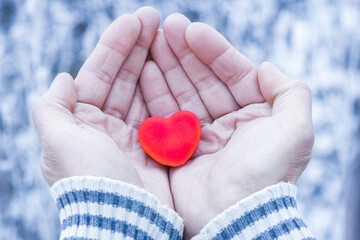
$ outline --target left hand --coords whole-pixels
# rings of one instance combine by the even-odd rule
[[[50,186],[58,180],[73,176],[89,176],[105,177],[129,183],[145,189],[158,197],[161,202],[173,209],[173,203],[169,185],[168,168],[153,161],[142,149],[138,141],[137,133],[140,123],[149,115],[137,82],[147,56],[150,47],[159,25],[159,17],[154,9],[147,7],[139,9],[135,14],[123,15],[113,22],[104,33],[93,52],[83,65],[74,81],[69,74],[59,74],[43,97],[39,99],[32,112],[34,121],[42,141],[42,169],[44,177]]]
[[[158,32],[151,49],[153,61],[146,62],[140,84],[150,115],[167,117],[180,110],[193,111],[199,118],[202,125],[201,139],[193,158],[183,166],[170,169],[170,182],[176,210],[185,220],[185,238],[190,238],[218,214],[247,196],[266,187],[282,181],[295,183],[305,168],[310,158],[314,139],[311,118],[311,97],[309,89],[305,83],[290,78],[268,63],[263,64],[259,69],[230,45],[218,32],[204,24],[197,23],[191,24],[189,20],[182,15],[176,14],[167,18],[164,24],[164,33]]]

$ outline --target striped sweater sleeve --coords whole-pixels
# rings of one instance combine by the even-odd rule
[[[271,240],[275,239],[282,240],[313,240],[315,239],[301,218],[298,211],[296,201],[296,188],[293,184],[287,183],[278,183],[278,184],[268,187],[240,201],[236,204],[226,210],[215,218],[202,229],[199,235],[195,236],[193,240],[205,239],[218,240],[222,239],[267,240]]]
[[[137,187],[125,183],[104,178],[86,177],[71,177],[56,182],[51,188],[51,193],[56,202],[60,217],[61,229],[60,239],[75,239],[80,240],[107,239],[182,239],[183,229],[183,221],[175,212],[160,203],[156,197]]]

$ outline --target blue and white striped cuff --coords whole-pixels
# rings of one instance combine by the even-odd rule
[[[182,239],[183,229],[183,221],[178,214],[160,203],[156,197],[137,187],[129,184],[104,178],[86,177],[71,177],[56,182],[51,188],[51,192],[59,211],[61,227],[61,234],[60,239],[169,239]]]
[[[274,239],[291,240],[313,240],[315,239],[301,218],[298,211],[296,203],[296,188],[293,184],[287,183],[280,183],[266,188],[240,201],[236,204],[226,210],[206,225],[194,239],[211,239],[215,240],[226,239],[245,239],[268,240]]]

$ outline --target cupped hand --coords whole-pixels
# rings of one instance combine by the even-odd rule
[[[123,181],[141,187],[157,196],[164,205],[174,208],[169,186],[168,169],[156,163],[145,154],[138,142],[137,133],[140,123],[149,115],[137,82],[159,25],[159,17],[154,9],[146,7],[140,9],[134,14],[123,15],[113,22],[103,34],[93,52],[83,65],[74,81],[70,75],[64,73],[57,76],[50,88],[37,102],[32,109],[32,115],[42,143],[42,169],[44,177],[50,185],[63,178],[74,176],[82,176],[87,175],[105,177]]]
[[[207,25],[198,23],[191,24],[187,18],[179,14],[169,16],[165,21],[163,32],[159,31],[151,48],[152,61],[146,63],[140,79],[140,86],[150,115],[166,117],[180,110],[193,111],[199,118],[202,125],[202,136],[196,152],[185,166],[170,169],[170,183],[176,211],[184,218],[185,228],[185,238],[189,238],[197,233],[215,216],[240,200],[265,187],[282,181],[295,183],[305,168],[310,158],[314,139],[311,116],[311,95],[309,89],[305,83],[292,79],[282,73],[270,63],[264,63],[258,68],[228,43],[223,36]]]

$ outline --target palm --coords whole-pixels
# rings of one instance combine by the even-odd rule
[[[250,105],[238,111],[226,115],[216,120],[214,124],[204,126],[202,138],[207,139],[215,139],[210,137],[222,130],[223,135],[212,142],[200,142],[197,152],[196,157],[183,167],[172,169],[170,173],[171,186],[176,208],[180,215],[184,217],[184,221],[198,224],[203,226],[217,215],[233,204],[270,184],[274,184],[280,181],[291,181],[295,182],[298,176],[288,177],[288,172],[293,172],[297,168],[284,164],[280,168],[278,164],[288,161],[277,148],[287,148],[287,145],[292,145],[292,141],[270,116],[271,110],[267,103]],[[269,170],[273,171],[270,175]]]
[[[218,119],[212,124],[203,127],[202,132],[202,140],[199,145],[194,158],[189,161],[186,165],[180,168],[175,168],[171,170],[171,184],[173,191],[173,195],[176,202],[177,211],[185,217],[185,221],[189,219],[195,219],[199,220],[199,212],[204,213],[201,215],[207,215],[204,220],[212,219],[215,215],[221,212],[245,196],[249,195],[249,190],[253,191],[251,184],[256,179],[263,176],[263,167],[257,168],[259,172],[255,174],[247,169],[262,161],[260,152],[263,145],[259,144],[259,135],[263,133],[260,129],[270,129],[270,122],[268,118],[269,113],[268,108],[265,104],[258,104],[258,105],[240,110],[226,115]],[[212,206],[204,206],[204,202],[198,199],[206,199],[211,202]],[[184,179],[191,179],[191,181],[184,181]],[[223,196],[220,200],[217,196]],[[236,174],[231,174],[236,170]]]
[[[259,69],[246,58],[235,50],[221,35],[203,24],[191,24],[183,15],[172,15],[164,23],[164,33],[159,32],[151,48],[151,53],[155,62],[148,62],[143,70],[145,74],[139,81],[150,115],[167,116],[179,110],[193,111],[199,118],[202,124],[202,131],[200,143],[191,160],[184,166],[170,170],[170,182],[176,210],[185,220],[185,237],[189,238],[195,234],[214,217],[233,204],[270,184],[285,181],[296,182],[310,157],[312,140],[308,125],[301,126],[305,132],[299,134],[298,126],[305,122],[303,116],[308,117],[309,93],[304,85],[291,80],[279,87],[279,82],[284,78],[265,65]],[[307,100],[298,108],[290,108],[299,105],[298,98]],[[294,98],[290,95],[293,92],[302,95]],[[300,151],[296,148],[299,144],[303,147]],[[292,134],[301,138],[293,139]],[[300,117],[291,123],[292,118]],[[156,106],[162,103],[161,108]],[[151,87],[156,86],[156,90]]]
[[[88,104],[77,103],[74,113],[74,118],[77,123],[79,133],[76,133],[76,140],[83,139],[82,149],[78,148],[80,155],[87,151],[87,155],[84,159],[86,165],[101,166],[96,168],[96,171],[103,169],[107,172],[101,173],[97,172],[101,176],[106,176],[115,179],[117,179],[142,187],[155,195],[165,204],[172,207],[172,199],[170,195],[168,179],[167,168],[155,162],[147,156],[140,146],[137,135],[138,131],[138,121],[142,121],[143,119],[133,122],[126,122],[111,115],[103,113],[100,109]],[[142,116],[147,116],[146,108],[142,107],[139,109],[136,108],[142,104],[134,104],[134,109],[129,110],[132,112],[138,112]]]

